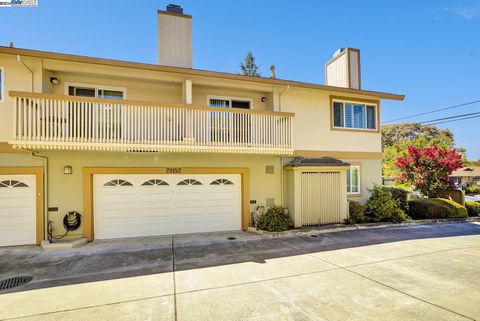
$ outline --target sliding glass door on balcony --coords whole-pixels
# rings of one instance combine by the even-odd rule
[[[79,129],[78,136],[86,140],[91,140],[95,141],[101,138],[102,141],[107,141],[115,139],[119,137],[123,138],[125,130],[122,127],[125,118],[124,111],[121,104],[104,103],[100,104],[85,102],[69,101],[63,118],[70,121],[62,121],[63,131],[68,133]],[[99,87],[76,85],[68,85],[68,92],[69,96],[109,99],[114,100],[124,100],[125,92],[121,90],[107,89]],[[88,126],[84,126],[85,123],[91,124]]]
[[[210,121],[210,142],[226,142],[251,145],[251,115],[244,113],[231,113],[223,111],[224,112],[210,112],[209,123]],[[212,98],[208,100],[211,107],[227,108],[250,109],[250,101],[245,100],[225,99],[218,99]]]

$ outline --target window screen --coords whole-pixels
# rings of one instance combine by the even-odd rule
[[[337,127],[344,127],[344,118],[343,107],[343,103],[338,102],[334,102],[334,107],[333,105],[334,111],[334,126]]]
[[[69,86],[69,95],[73,96],[88,97],[96,97],[96,92],[95,88],[87,88],[81,87]]]
[[[98,92],[98,98],[115,99],[123,99],[123,93],[122,91],[108,90],[99,89]]]
[[[370,129],[376,129],[376,115],[375,106],[367,106],[367,128]]]
[[[230,102],[229,100],[219,99],[210,99],[209,101],[209,105],[213,107],[231,107]]]
[[[250,103],[249,101],[245,101],[233,100],[230,102],[232,103],[232,107],[235,108],[250,109]]]

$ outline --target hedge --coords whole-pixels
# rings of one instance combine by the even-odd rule
[[[437,198],[433,198],[429,199],[417,199],[409,201],[409,209],[408,213],[411,218],[416,219],[434,219],[457,218],[464,218],[468,217],[467,209],[461,205],[453,201],[445,199]]]
[[[473,195],[480,194],[480,186],[476,185],[472,185],[464,188],[465,194],[469,195]]]
[[[465,206],[468,212],[468,216],[480,216],[480,203],[472,201],[466,201],[465,204]]]

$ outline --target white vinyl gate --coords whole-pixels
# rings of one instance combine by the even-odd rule
[[[341,207],[342,197],[341,188],[342,188],[340,172],[301,172],[301,226],[313,225],[337,223],[341,223]]]
[[[241,230],[241,176],[237,174],[173,174],[169,175],[149,174],[96,174],[94,178],[94,233],[96,239],[102,239],[205,232]]]

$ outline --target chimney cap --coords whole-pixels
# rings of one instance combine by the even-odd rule
[[[166,11],[169,12],[180,14],[183,14],[183,9],[180,5],[172,4],[168,4],[166,7]]]
[[[166,10],[158,10],[157,13],[160,14],[164,14],[174,16],[182,17],[191,19],[192,17],[191,15],[185,14],[183,12],[183,8],[179,5],[174,4],[170,4],[166,6]]]

